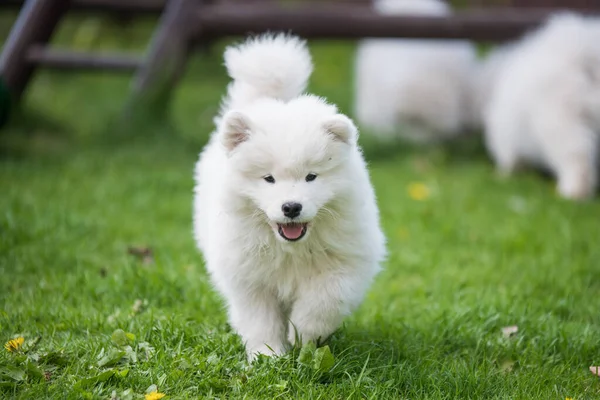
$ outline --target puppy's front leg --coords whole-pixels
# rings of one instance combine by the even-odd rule
[[[340,325],[344,317],[352,312],[362,300],[365,292],[371,281],[371,275],[357,274],[342,275],[330,273],[321,275],[305,282],[299,286],[297,300],[293,305],[290,317],[290,325],[288,331],[288,340],[295,345],[297,335],[302,343],[322,341],[328,338]]]
[[[245,343],[246,351],[249,361],[253,361],[259,354],[272,355],[281,355],[287,350],[285,334],[286,329],[285,320],[276,297],[266,291],[256,291],[238,290],[229,300],[229,312],[230,322]]]

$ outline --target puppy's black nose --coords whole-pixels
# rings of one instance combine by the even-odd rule
[[[293,218],[297,217],[300,213],[302,209],[302,204],[293,202],[289,202],[282,205],[282,209],[283,213],[286,217]]]

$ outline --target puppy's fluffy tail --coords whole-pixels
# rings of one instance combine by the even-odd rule
[[[233,80],[228,87],[227,97],[224,99],[223,110],[242,107],[260,98],[271,98],[288,101],[303,93],[313,69],[311,58],[304,41],[296,37],[282,34],[276,35],[266,34],[248,40],[237,46],[228,47],[224,54],[226,69]]]

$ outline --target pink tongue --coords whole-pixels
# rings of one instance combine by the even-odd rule
[[[286,225],[281,225],[282,231],[286,238],[291,239],[296,239],[300,237],[302,235],[303,227],[301,224],[284,224]]]

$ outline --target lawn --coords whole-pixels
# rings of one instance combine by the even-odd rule
[[[295,351],[287,356],[247,365],[241,342],[228,327],[221,299],[212,289],[191,235],[192,172],[194,163],[213,126],[211,121],[227,81],[220,59],[221,43],[209,54],[195,56],[175,94],[168,119],[136,112],[136,118],[123,118],[130,82],[129,76],[70,74],[43,72],[36,75],[23,102],[23,109],[0,134],[0,342],[21,336],[26,341],[15,352],[0,348],[0,398],[41,399],[45,398],[136,399],[153,390],[166,394],[165,399],[193,398],[422,399],[591,399],[600,397],[600,383],[588,367],[600,364],[600,202],[573,203],[557,198],[552,181],[531,172],[508,179],[497,178],[477,136],[452,145],[418,149],[404,144],[380,145],[362,134],[391,255],[361,307],[328,342],[334,366]],[[311,43],[316,67],[311,89],[350,112],[353,43]],[[105,20],[91,19],[66,23],[55,40],[79,48],[139,49],[149,31],[145,22],[124,28]],[[5,38],[11,15],[1,17],[0,32]],[[409,194],[415,184],[426,186],[422,197]],[[513,335],[503,334],[503,327],[519,327]]]

